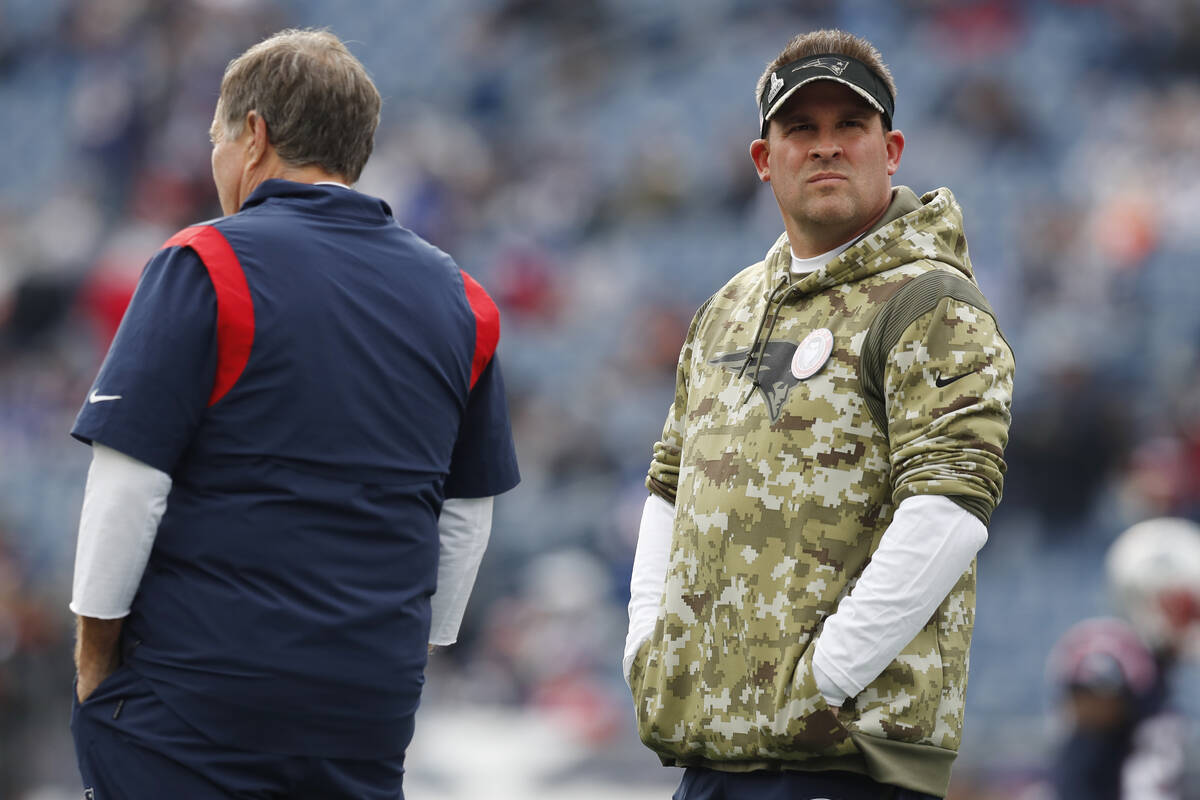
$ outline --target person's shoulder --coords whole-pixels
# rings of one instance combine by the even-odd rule
[[[708,296],[697,308],[692,321],[692,328],[696,330],[707,327],[711,320],[721,318],[755,292],[761,281],[765,262],[760,261],[745,268],[733,276],[716,292]]]
[[[192,224],[177,231],[163,243],[153,260],[174,262],[196,260],[209,269],[226,262],[238,262],[237,253],[229,240],[227,222],[232,217],[219,217]]]
[[[456,272],[462,271],[455,260],[449,253],[397,222],[393,225],[399,232],[399,238],[416,256],[440,265],[449,270]]]
[[[464,269],[449,253],[397,222],[393,222],[395,245],[403,250],[405,261],[420,270],[423,274],[438,281],[447,280],[456,285],[461,285],[462,290],[474,289],[478,293],[486,294],[479,282],[472,278],[468,269]]]
[[[160,249],[166,249],[171,247],[184,246],[196,238],[205,235],[207,229],[219,228],[219,224],[230,217],[216,217],[189,224],[179,229],[164,241]]]
[[[723,299],[730,300],[738,300],[755,291],[761,284],[765,268],[765,258],[745,267],[730,277],[722,287],[712,296],[711,300]]]

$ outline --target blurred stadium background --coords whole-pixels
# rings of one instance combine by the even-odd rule
[[[499,502],[495,529],[459,645],[433,658],[407,785],[410,798],[667,798],[678,777],[638,745],[620,666],[628,579],[648,457],[669,401],[677,351],[694,308],[737,269],[758,259],[782,228],[770,190],[757,182],[746,150],[757,129],[752,87],[763,66],[796,31],[834,25],[870,37],[882,50],[900,84],[896,120],[909,142],[897,180],[920,191],[949,185],[964,207],[974,264],[1019,359],[1008,486],[983,553],[966,733],[952,798],[1017,798],[1042,775],[1055,734],[1054,697],[1044,678],[1045,655],[1073,621],[1112,611],[1100,568],[1105,548],[1126,525],[1159,514],[1200,517],[1200,8],[1196,0],[571,0],[0,0],[0,799],[77,798],[79,785],[66,729],[71,678],[69,594],[75,532],[89,452],[66,435],[144,261],[178,227],[219,214],[209,172],[207,130],[225,62],[282,26],[326,26],[350,43],[386,97],[375,154],[358,188],[389,200],[401,221],[451,253],[498,298],[504,317],[503,355],[524,482]],[[1194,669],[1180,677],[1179,700],[1197,717],[1200,682]]]

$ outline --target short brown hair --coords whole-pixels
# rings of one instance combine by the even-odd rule
[[[895,82],[878,49],[866,39],[835,29],[824,29],[796,35],[774,60],[770,61],[756,84],[755,95],[756,104],[760,103],[771,75],[784,65],[806,57],[828,54],[847,56],[862,62],[883,81],[894,100],[896,95]]]
[[[286,29],[258,43],[228,64],[221,84],[219,108],[226,135],[240,136],[246,115],[255,110],[266,122],[270,141],[283,161],[295,166],[316,165],[353,183],[358,179],[372,151],[375,131],[380,119],[381,96],[363,66],[335,35],[327,31]]]

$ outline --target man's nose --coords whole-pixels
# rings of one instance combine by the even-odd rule
[[[810,158],[813,160],[835,159],[839,157],[842,151],[842,147],[831,141],[823,141],[815,144],[810,151]]]

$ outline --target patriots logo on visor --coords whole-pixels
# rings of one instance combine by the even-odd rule
[[[773,72],[771,75],[771,86],[767,101],[768,103],[772,102],[784,85],[784,79],[779,78],[778,74]]]
[[[839,76],[843,73],[848,66],[850,62],[846,60],[830,57],[818,57],[804,62],[793,68],[792,72],[810,68],[824,68]]]

